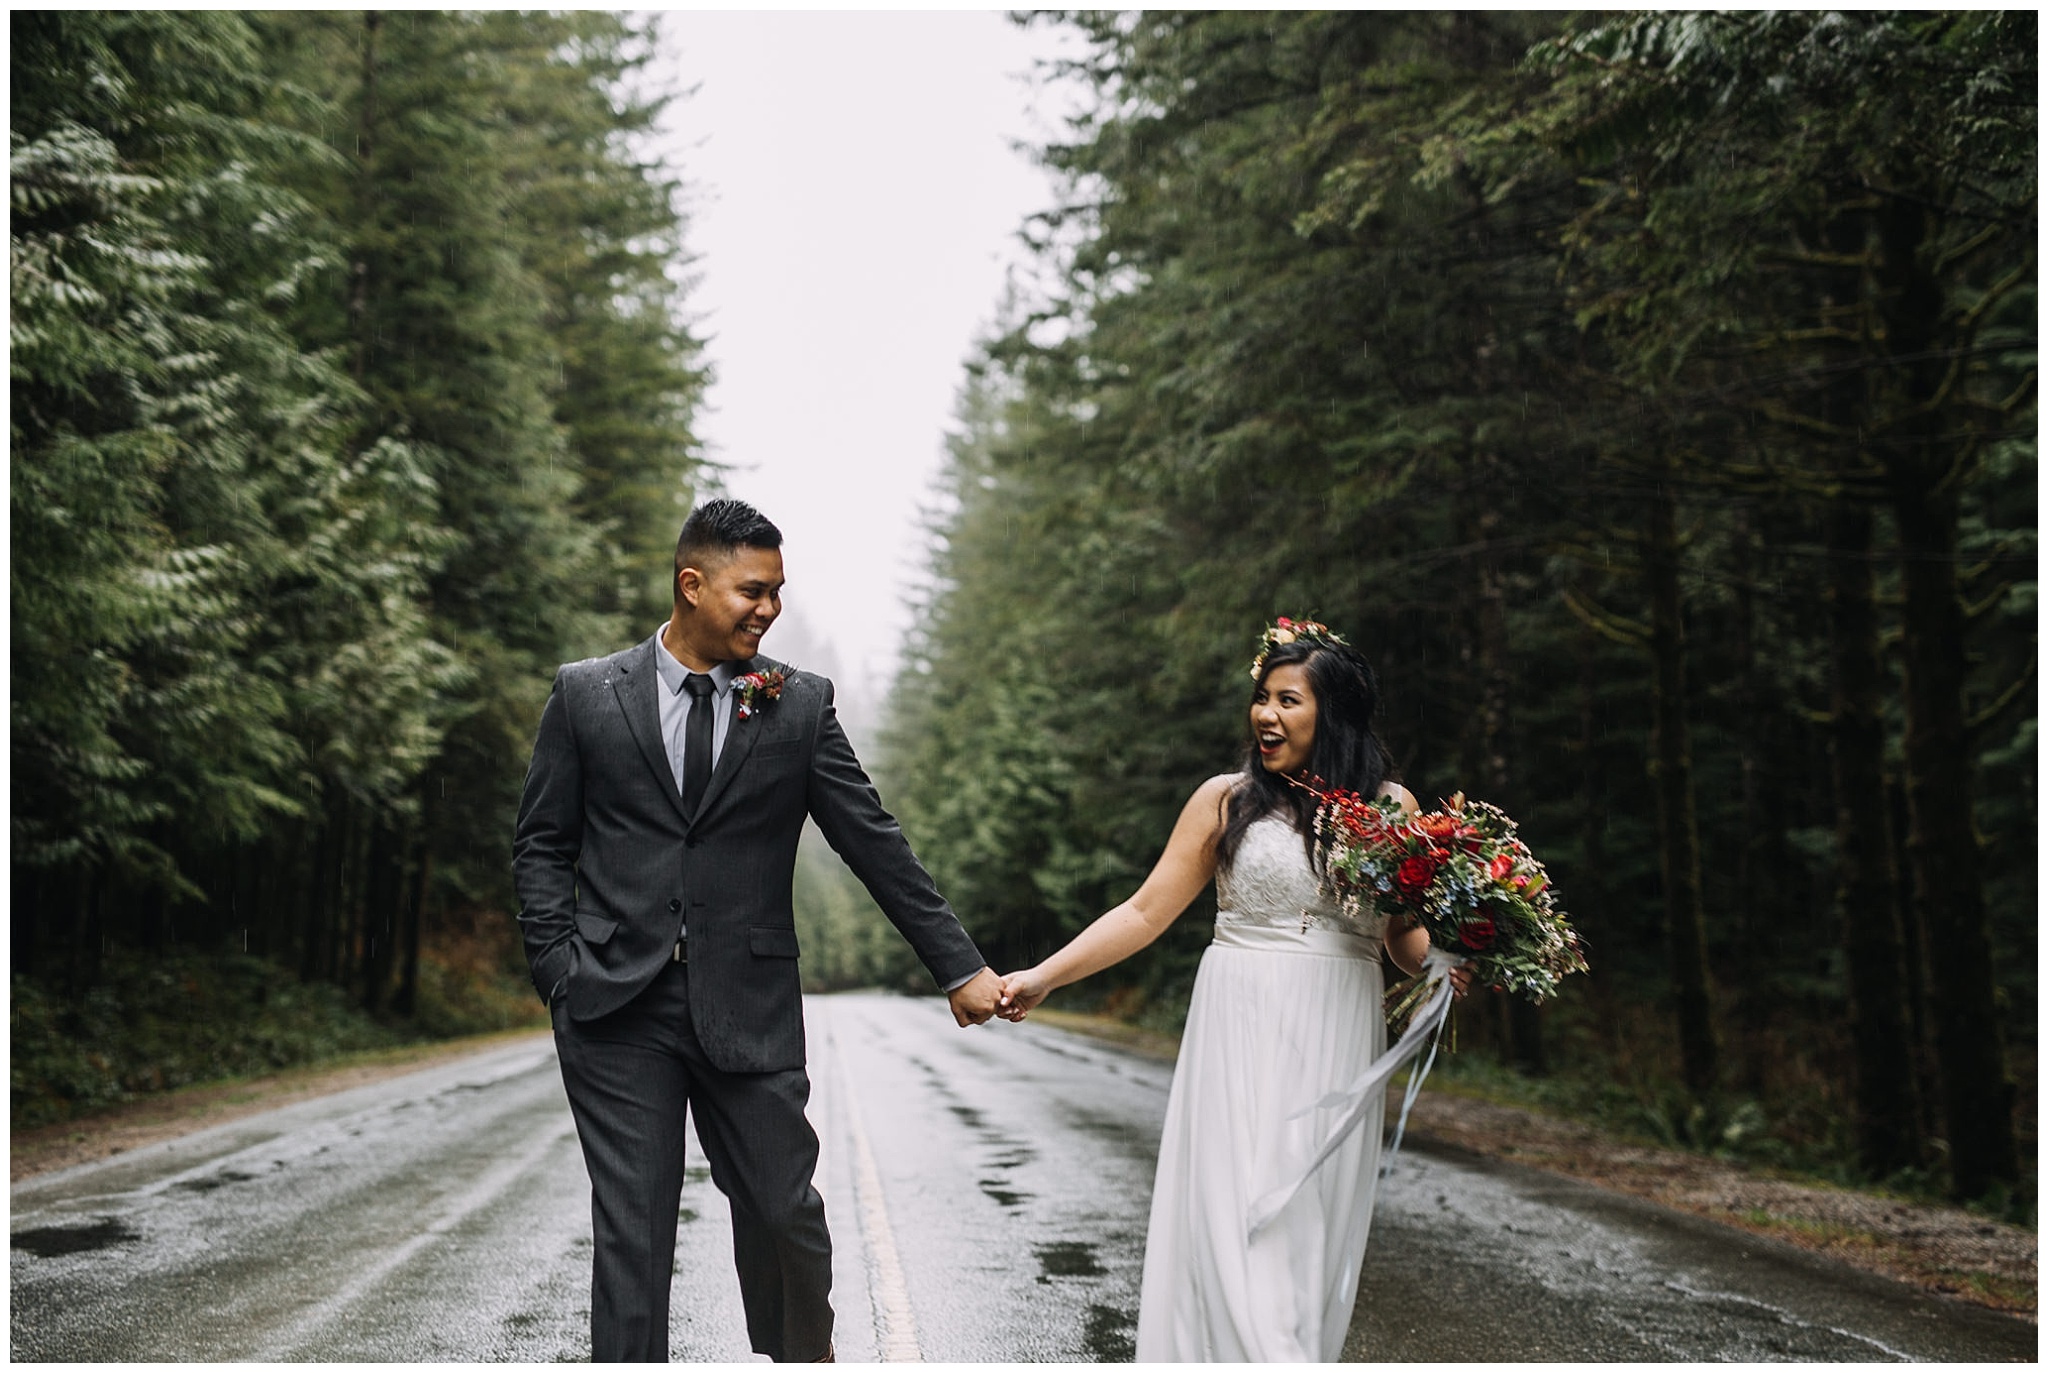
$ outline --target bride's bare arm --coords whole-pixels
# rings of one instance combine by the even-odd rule
[[[1054,990],[1113,965],[1153,942],[1187,907],[1215,875],[1215,848],[1233,778],[1226,774],[1206,781],[1186,803],[1161,857],[1136,893],[1098,918],[1060,950],[1032,968],[1007,975],[997,1014],[1018,1021]]]

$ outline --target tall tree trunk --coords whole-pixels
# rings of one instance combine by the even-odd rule
[[[1581,626],[1575,637],[1576,653],[1580,768],[1579,799],[1581,806],[1581,870],[1573,875],[1568,898],[1575,925],[1589,948],[1598,949],[1610,928],[1607,917],[1611,907],[1605,875],[1608,870],[1604,839],[1609,816],[1601,747],[1598,638],[1589,628]],[[1613,1022],[1611,987],[1595,960],[1587,981],[1604,1029]]]
[[[413,859],[406,875],[406,898],[401,915],[403,930],[403,959],[397,977],[397,996],[390,1006],[402,1016],[413,1016],[420,1007],[420,930],[426,906],[426,884],[432,870],[422,823],[420,837],[407,843]]]
[[[28,868],[16,862],[11,873],[10,973],[33,976],[38,972],[45,920],[44,904],[57,884],[50,880],[53,874],[45,869]]]
[[[336,906],[336,829],[330,807],[323,804],[316,813],[320,817],[313,839],[309,874],[305,889],[304,941],[301,959],[301,979],[307,981],[329,980],[332,975],[333,925]]]
[[[1932,1030],[1927,968],[1927,941],[1913,889],[1917,884],[1908,839],[1911,827],[1901,769],[1894,768],[1885,775],[1888,834],[1899,878],[1891,894],[1893,909],[1903,935],[1908,1015],[1913,1052],[1914,1078],[1919,1111],[1918,1132],[1923,1142],[1939,1135],[1942,1095],[1939,1066],[1932,1049]]]
[[[1915,895],[1927,941],[1936,1050],[1941,1072],[1953,1190],[1966,1199],[2019,1179],[2013,1084],[2007,1074],[1973,806],[1971,739],[1968,730],[1966,616],[1957,584],[1958,485],[1971,457],[1972,436],[1950,430],[1963,421],[1943,412],[1949,385],[1942,284],[1924,258],[1928,210],[1899,197],[1878,218],[1882,247],[1874,285],[1887,353],[1895,360],[1889,392],[1891,422],[1871,447],[1887,468],[1898,534],[1904,602],[1903,630],[1906,784]]]
[[[1748,571],[1760,565],[1762,551],[1748,505],[1739,505],[1730,520],[1736,560],[1730,624],[1736,722],[1733,737],[1738,756],[1739,798],[1732,880],[1721,889],[1732,894],[1726,914],[1731,936],[1724,963],[1736,990],[1724,999],[1722,1012],[1748,1033],[1738,1034],[1732,1075],[1743,1093],[1761,1098],[1771,1063],[1772,989],[1769,979],[1780,915],[1775,897],[1789,868],[1769,864],[1764,849],[1769,834],[1782,828],[1782,809],[1764,801],[1759,759],[1768,749],[1771,718],[1759,680],[1754,597]]]
[[[75,997],[98,983],[105,944],[104,915],[106,875],[103,867],[85,866],[78,871],[76,931],[69,961],[71,991]]]
[[[1484,652],[1484,610],[1477,598],[1459,599],[1460,630],[1456,642],[1460,673],[1456,768],[1462,789],[1478,793],[1488,775],[1492,746],[1488,729],[1488,675]],[[1460,1042],[1475,1051],[1484,1049],[1504,1063],[1511,1057],[1507,994],[1489,989],[1478,989],[1458,1010]],[[1483,482],[1472,479],[1456,498],[1457,542],[1474,551],[1483,544],[1483,501],[1474,495]],[[1480,555],[1476,551],[1467,553],[1461,561],[1470,583],[1476,585],[1482,578]],[[1462,463],[1475,472],[1479,459],[1468,449]],[[1501,803],[1504,799],[1495,794],[1489,798]]]
[[[412,1017],[417,1011],[419,972],[424,905],[430,881],[430,853],[424,836],[426,828],[422,824],[419,838],[409,845],[413,856],[404,914],[404,945],[399,987],[394,1007],[402,1015]]]
[[[338,878],[341,916],[336,981],[344,990],[359,992],[365,975],[366,933],[365,880],[367,835],[362,806],[351,797],[343,809],[345,839],[341,849],[342,863]]]
[[[395,960],[395,930],[403,876],[396,871],[404,857],[387,822],[380,818],[372,822],[365,879],[366,941],[362,1006],[371,1013],[381,1008]]]
[[[1972,805],[1971,763],[1965,706],[1964,614],[1955,583],[1954,542],[1956,511],[1952,495],[1925,491],[1895,504],[1903,562],[1907,796],[1915,898],[1926,934],[1935,1046],[1941,1070],[1953,1188],[1961,1199],[1982,1195],[1994,1182],[2017,1183],[2020,1174],[2012,1114],[2016,1090],[2007,1073],[2002,1023],[1996,1009],[1989,926]]]
[[[1831,737],[1836,816],[1837,886],[1850,997],[1858,1156],[1865,1171],[1878,1178],[1920,1163],[1923,1155],[1904,938],[1897,902],[1898,876],[1891,843],[1884,772],[1883,669],[1871,563],[1873,516],[1867,505],[1844,496],[1828,509],[1830,557]]]
[[[1686,653],[1674,494],[1664,479],[1651,497],[1645,567],[1651,602],[1654,728],[1649,769],[1655,791],[1671,979],[1676,1002],[1683,1077],[1688,1088],[1698,1096],[1712,1092],[1718,1083],[1720,1046],[1715,1024],[1706,943],[1702,876],[1687,717]]]
[[[1503,521],[1499,510],[1483,496],[1476,528],[1479,536],[1478,605],[1482,774],[1492,801],[1504,807],[1515,807],[1511,770],[1510,705],[1512,681],[1509,662],[1505,577],[1497,541]],[[1509,1061],[1526,1073],[1541,1074],[1548,1071],[1539,1008],[1522,997],[1508,996],[1506,1000],[1505,1038]],[[1482,493],[1504,488],[1499,454],[1483,449],[1477,466]]]

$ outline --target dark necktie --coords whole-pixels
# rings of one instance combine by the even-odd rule
[[[693,673],[686,676],[683,686],[693,699],[685,726],[682,795],[685,815],[693,818],[708,783],[712,767],[713,711],[713,683],[709,676]]]

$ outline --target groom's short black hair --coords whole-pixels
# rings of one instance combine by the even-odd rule
[[[739,548],[778,549],[782,541],[781,531],[756,509],[746,502],[731,498],[716,498],[698,506],[685,521],[678,540],[675,556],[675,572],[693,566],[706,573],[712,569],[706,565],[714,556],[719,559],[730,558]]]

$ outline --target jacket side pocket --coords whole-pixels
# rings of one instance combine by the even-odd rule
[[[750,951],[757,957],[786,958],[794,959],[800,956],[799,944],[795,931],[791,928],[750,926],[748,930],[748,942]]]

